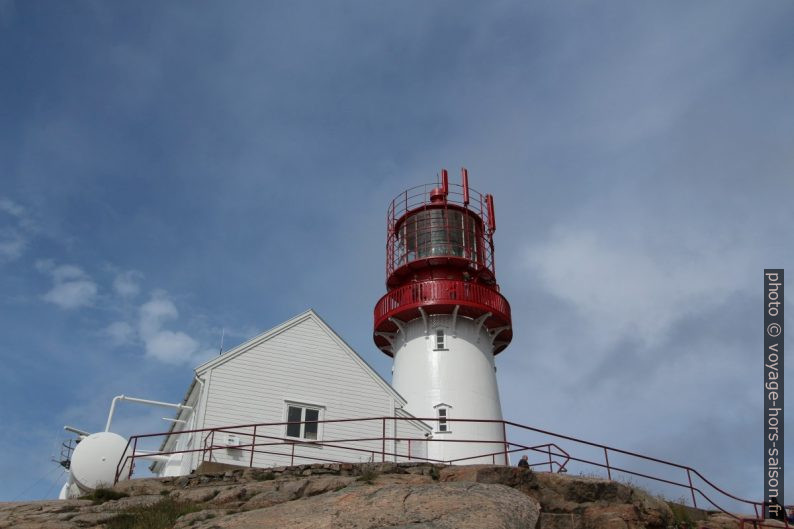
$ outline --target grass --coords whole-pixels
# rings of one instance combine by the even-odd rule
[[[251,477],[257,481],[266,481],[273,480],[277,477],[273,472],[267,471],[269,472],[258,472],[252,473]]]
[[[194,503],[176,501],[169,498],[165,498],[152,505],[131,507],[109,521],[105,525],[107,529],[171,529],[180,516],[202,510],[200,506]]]
[[[440,473],[437,467],[433,466],[432,466],[429,472],[430,477],[435,481],[439,480],[440,476]]]
[[[361,481],[371,485],[378,476],[380,474],[372,468],[366,467],[361,472],[356,481]]]
[[[672,502],[667,502],[673,513],[674,517],[673,527],[680,529],[687,529],[693,527],[693,522],[690,517],[688,511],[681,506],[676,504]]]
[[[90,500],[96,505],[103,503],[107,501],[116,500],[129,496],[127,493],[119,492],[110,488],[98,487],[90,493],[80,498]]]

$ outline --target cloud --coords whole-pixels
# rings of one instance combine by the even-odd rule
[[[118,274],[115,278],[113,284],[114,291],[123,298],[130,298],[135,296],[139,293],[140,289],[139,281],[142,277],[142,273],[131,270]]]
[[[129,323],[122,321],[117,321],[112,323],[104,329],[104,334],[111,338],[114,345],[119,346],[128,344],[135,338],[135,330]]]
[[[25,208],[9,199],[0,197],[0,241],[0,262],[6,262],[15,260],[22,256],[29,243],[30,234],[34,231],[34,225]]]
[[[743,285],[743,276],[747,268],[746,250],[742,248],[733,251],[728,248],[708,248],[708,236],[704,235],[701,242],[691,241],[693,250],[642,243],[626,233],[604,233],[595,228],[567,226],[555,228],[546,241],[531,246],[526,253],[526,261],[531,271],[538,279],[538,284],[551,295],[571,305],[588,325],[596,347],[609,348],[628,338],[634,340],[639,337],[645,345],[654,345],[666,337],[672,326],[683,318],[708,310],[720,304]]]
[[[171,363],[175,364],[185,362],[191,359],[193,355],[197,353],[199,345],[198,342],[183,332],[176,332],[165,330],[161,330],[145,338],[146,355],[166,363]]]
[[[10,228],[0,228],[0,261],[11,261],[20,257],[27,245],[27,241],[18,230]]]
[[[80,268],[73,265],[65,265],[55,266],[52,260],[41,260],[36,262],[36,267],[40,272],[49,274],[52,278],[54,283],[52,289],[42,296],[44,300],[66,310],[84,307],[93,306],[96,300],[98,292],[98,285]]]
[[[167,322],[177,319],[179,314],[175,305],[166,292],[159,290],[152,293],[150,300],[144,303],[139,310],[139,336],[145,346],[146,356],[154,358],[165,363],[174,364],[184,363],[192,360],[198,355],[202,354],[199,350],[199,342],[183,332],[167,330],[163,328]]]

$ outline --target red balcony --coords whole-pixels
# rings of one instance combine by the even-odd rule
[[[398,328],[388,318],[394,318],[404,321],[409,321],[421,316],[420,307],[428,314],[451,314],[458,305],[458,316],[476,318],[487,313],[492,313],[483,324],[490,329],[511,325],[511,315],[509,303],[500,293],[490,287],[470,282],[453,280],[430,280],[406,285],[390,291],[379,300],[374,309],[374,329],[379,332],[395,332]],[[508,345],[512,338],[512,329],[506,329],[499,334],[495,342],[499,344],[493,354],[497,354]],[[377,346],[389,354],[384,348],[389,346],[387,339],[376,335],[375,340]]]

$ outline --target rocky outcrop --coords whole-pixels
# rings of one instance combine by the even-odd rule
[[[490,465],[452,466],[383,463],[379,464],[325,464],[267,469],[208,469],[214,472],[175,478],[139,479],[122,482],[114,487],[115,494],[128,496],[103,502],[79,500],[18,503],[0,503],[0,528],[49,529],[104,528],[116,518],[156,511],[167,503],[174,518],[172,526],[178,529],[238,529],[257,528],[302,529],[342,528],[351,529],[401,528],[422,529],[665,529],[675,527],[675,517],[666,503],[635,488],[609,480],[557,474],[538,473],[516,468]],[[713,524],[721,529],[731,529],[738,526],[732,518],[723,516]],[[708,521],[698,524],[709,528]]]

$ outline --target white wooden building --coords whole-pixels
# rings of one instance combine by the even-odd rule
[[[191,408],[179,411],[169,436],[162,442],[161,451],[198,450],[211,441],[214,446],[226,446],[212,451],[211,461],[260,467],[335,461],[357,462],[382,459],[383,449],[390,454],[385,460],[406,460],[426,456],[426,443],[419,441],[383,441],[383,437],[426,438],[432,433],[431,427],[417,420],[383,421],[321,422],[335,420],[394,416],[412,418],[403,409],[407,402],[311,309],[197,367],[194,379],[182,403]],[[168,460],[155,462],[151,469],[158,475],[184,475],[195,469],[202,460],[202,452],[172,455]],[[214,432],[214,439],[206,439],[207,433],[183,434],[182,431],[256,424],[257,445],[252,462],[251,443],[254,427],[233,428],[234,433]],[[334,440],[367,439],[359,441],[334,442]],[[278,425],[260,426],[264,423],[283,423]]]

